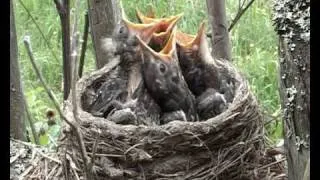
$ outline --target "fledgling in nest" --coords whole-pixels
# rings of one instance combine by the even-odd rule
[[[192,40],[185,38],[181,37],[177,43],[177,52],[182,73],[190,89],[197,99],[197,105],[198,113],[201,119],[205,119],[216,116],[224,111],[227,107],[227,101],[225,95],[225,91],[221,91],[225,85],[224,86],[225,81],[221,75],[219,67],[210,53],[207,41],[206,40],[205,28],[205,24],[202,22],[196,36]]]
[[[165,38],[172,28],[179,17],[178,16],[171,21],[159,21],[148,24],[136,24],[124,19],[121,22],[116,28],[113,34],[112,43],[115,47],[115,55],[120,55],[120,62],[118,70],[119,74],[123,75],[111,81],[109,76],[108,79],[101,87],[99,91],[101,95],[107,96],[107,98],[99,98],[105,103],[100,103],[100,107],[103,113],[103,116],[113,118],[112,114],[117,110],[121,111],[125,109],[126,111],[129,107],[133,114],[129,116],[137,119],[130,123],[149,125],[159,124],[160,107],[154,101],[145,88],[141,73],[141,60],[140,53],[138,53],[140,46],[136,37],[136,36],[146,43],[149,43],[154,37],[154,33],[157,32],[165,31],[161,37]],[[122,96],[118,98],[120,91],[126,98]],[[113,97],[113,93],[118,96],[115,98]],[[169,29],[163,29],[163,26],[167,27]],[[111,87],[113,91],[109,91]],[[127,118],[119,118],[123,120]]]
[[[146,15],[142,14],[137,8],[136,10],[136,15],[140,23],[142,23],[147,24],[157,22],[162,20],[169,21],[170,21],[176,17],[179,16],[181,17],[184,14],[180,14],[176,16],[172,16],[164,18],[156,18],[154,14],[155,13],[150,12]],[[176,34],[176,38],[177,42],[187,42],[192,41],[195,37],[195,36],[185,33],[177,29]],[[151,45],[152,49],[153,49],[158,52],[159,51],[161,50],[155,49],[154,49]],[[149,14],[151,14],[152,15],[147,15]],[[160,36],[159,34],[158,36]]]
[[[138,54],[139,45],[137,40],[136,35],[140,37],[145,41],[149,42],[153,34],[157,29],[156,23],[152,24],[145,25],[141,24],[136,24],[132,23],[125,19],[122,19],[118,25],[116,26],[112,36],[112,43],[105,45],[104,49],[111,48],[114,55],[119,55],[120,62],[116,69],[111,72],[102,84],[97,91],[97,97],[95,101],[91,107],[91,113],[95,115],[106,117],[111,110],[115,106],[113,101],[117,100],[124,103],[133,92],[135,88],[129,88],[128,86],[133,86],[131,82],[135,80],[130,79],[132,72],[136,72],[135,71],[136,66],[141,62],[140,56]],[[139,85],[139,82],[135,83]]]
[[[176,39],[175,41],[176,26],[171,34],[169,39],[166,45],[160,52],[156,52],[150,47],[142,40],[138,37],[140,44],[141,44],[143,61],[142,70],[143,77],[147,88],[151,95],[160,106],[163,113],[171,113],[177,111],[183,111],[186,116],[186,120],[191,121],[197,121],[198,119],[195,106],[195,99],[193,95],[190,91],[182,75],[180,70],[176,53]]]
[[[160,28],[154,33],[152,38],[150,42],[148,44],[154,51],[158,52],[162,50],[170,36],[170,35],[172,32],[174,26],[176,26],[177,22],[183,15],[183,13],[177,15],[164,18],[155,18],[154,15],[154,13],[152,17],[144,16],[137,8],[136,11],[136,15],[140,23],[148,24],[153,23],[159,22],[163,22],[160,26]]]

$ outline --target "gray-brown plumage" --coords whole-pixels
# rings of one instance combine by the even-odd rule
[[[218,90],[220,87],[220,74],[218,68],[214,62],[214,60],[211,56],[208,48],[206,43],[204,27],[204,23],[202,23],[196,36],[191,42],[177,42],[177,52],[180,66],[184,77],[191,91],[197,96],[201,95],[205,90],[209,88],[213,88]]]
[[[232,86],[227,86],[226,82],[231,83],[227,81],[229,81],[220,70],[214,59],[212,57],[210,53],[208,45],[206,40],[205,27],[203,22],[198,31],[197,35],[193,39],[186,42],[177,41],[177,52],[180,66],[184,77],[187,83],[189,88],[196,97],[197,99],[197,107],[198,113],[201,119],[206,119],[214,116],[220,114],[222,110],[226,109],[227,104],[225,101],[226,99],[230,102],[233,98],[230,92],[234,90],[230,87]],[[228,94],[228,98],[223,97]]]
[[[206,119],[214,117],[218,115],[224,111],[227,107],[227,102],[225,98],[222,94],[218,92],[214,89],[212,88],[210,88],[205,91],[199,96],[198,96],[196,100],[197,102],[197,108],[198,114],[200,114],[202,119]]]
[[[145,125],[149,126],[158,125],[160,124],[160,116],[161,110],[157,103],[154,100],[149,94],[149,93],[145,87],[145,86],[142,80],[139,85],[135,91],[132,96],[132,99],[127,101],[124,103],[122,103],[118,101],[112,101],[111,103],[114,109],[111,112],[108,117],[109,118],[114,121],[120,124],[126,124]]]
[[[142,68],[143,76],[146,86],[151,95],[159,105],[163,113],[165,113],[182,110],[185,114],[188,121],[194,121],[198,120],[195,105],[195,99],[193,95],[190,91],[181,73],[176,55],[175,44],[175,34],[176,30],[173,30],[171,35],[165,47],[158,53],[156,52],[147,45],[143,41],[139,41],[141,45],[142,49],[143,59],[143,64]]]
[[[140,25],[138,26],[126,20],[122,20],[116,27],[113,33],[112,39],[112,43],[108,46],[103,48],[112,49],[111,54],[112,52],[114,56],[119,55],[120,61],[119,65],[108,74],[103,81],[104,81],[98,89],[96,93],[97,97],[95,101],[91,107],[91,113],[95,115],[100,116],[106,117],[113,107],[113,101],[117,100],[118,101],[124,103],[132,93],[131,89],[127,86],[132,86],[132,75],[136,67],[140,65],[141,60],[138,52],[139,46],[136,37],[136,35],[140,36],[144,41],[149,41],[152,36],[152,33],[156,31],[156,26],[154,24],[146,25]]]
[[[158,30],[159,26],[164,22],[157,22],[150,24],[135,24],[125,20],[123,20],[116,29],[112,40],[115,51],[114,52],[115,55],[120,55],[120,63],[115,72],[115,78],[111,78],[108,76],[106,80],[100,88],[97,100],[92,109],[92,113],[103,116],[120,123],[124,123],[150,125],[154,125],[159,124],[159,117],[161,109],[149,94],[144,85],[144,84],[141,72],[141,54],[137,52],[140,50],[140,45],[137,40],[136,36],[148,43],[152,37],[153,33]],[[124,117],[119,117],[122,113],[118,113],[123,110],[123,116],[128,116],[128,118]],[[135,122],[127,122],[126,119],[131,119]],[[117,116],[119,120],[113,119]]]

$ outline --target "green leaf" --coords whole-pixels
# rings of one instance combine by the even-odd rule
[[[45,135],[40,135],[39,139],[40,145],[47,145],[49,141],[49,137],[47,133],[43,134]]]

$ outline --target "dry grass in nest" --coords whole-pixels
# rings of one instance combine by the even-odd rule
[[[275,158],[266,154],[263,133],[263,120],[256,99],[249,90],[247,82],[229,62],[219,61],[224,70],[236,83],[236,92],[233,102],[226,111],[215,117],[199,122],[193,122],[173,121],[167,124],[159,126],[150,126],[120,125],[105,119],[93,116],[82,109],[81,98],[89,86],[92,86],[94,82],[103,77],[118,64],[112,60],[107,66],[84,77],[78,81],[76,100],[79,111],[79,116],[77,123],[82,134],[90,169],[94,179],[229,179],[286,179],[283,161],[276,162]],[[84,175],[84,163],[75,134],[66,123],[62,133],[58,152],[62,165],[55,170],[61,172],[55,175],[62,177],[65,173],[69,179],[81,179]],[[66,116],[73,120],[72,102],[67,100],[65,110]]]

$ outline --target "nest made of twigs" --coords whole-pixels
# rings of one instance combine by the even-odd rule
[[[87,90],[103,78],[107,78],[109,72],[116,68],[119,62],[115,59],[101,69],[81,78],[77,83],[76,96],[76,105],[78,109],[78,118],[74,119],[72,100],[67,101],[64,112],[68,118],[78,125],[84,144],[89,163],[85,165],[79,145],[77,133],[64,122],[58,153],[61,164],[54,163],[55,172],[50,171],[56,179],[84,179],[86,175],[84,167],[89,164],[93,179],[229,179],[286,179],[283,161],[277,162],[274,157],[265,153],[265,146],[263,135],[263,122],[257,101],[250,91],[247,82],[243,77],[229,62],[217,60],[223,71],[235,81],[235,95],[233,101],[227,110],[215,117],[199,122],[174,121],[160,126],[126,125],[120,125],[106,119],[94,116],[83,110],[84,96]],[[37,169],[39,175],[45,172],[43,161]]]
[[[117,61],[112,61],[103,68],[79,80],[77,84],[77,104],[79,111],[80,127],[87,153],[91,159],[94,155],[93,167],[96,179],[210,179],[260,179],[277,173],[272,174],[272,170],[278,167],[258,168],[271,162],[269,158],[263,156],[264,147],[263,136],[263,124],[257,101],[250,91],[247,82],[230,63],[218,60],[223,69],[235,82],[236,87],[234,100],[227,110],[215,117],[199,122],[193,122],[173,121],[167,124],[159,126],[127,125],[120,125],[103,118],[95,117],[82,109],[82,98],[87,89],[100,79],[107,77],[108,72],[117,66]],[[67,141],[64,141],[65,153],[71,154],[71,159],[78,169],[84,168],[75,134],[65,131]],[[72,103],[68,101],[65,112],[72,118]]]

